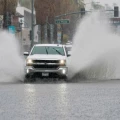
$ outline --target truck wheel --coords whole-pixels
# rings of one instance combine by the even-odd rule
[[[66,76],[64,79],[65,82],[68,82],[68,78]]]
[[[28,78],[24,78],[24,83],[28,83],[29,81],[29,79]]]
[[[34,76],[25,76],[24,81],[24,83],[28,83],[35,82],[35,80],[36,80]]]
[[[68,82],[68,80],[67,76],[63,76],[65,77],[60,78],[66,82]]]

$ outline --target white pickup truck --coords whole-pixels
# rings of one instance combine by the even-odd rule
[[[67,75],[68,71],[67,64],[67,57],[69,57],[69,55],[67,53],[64,45],[52,44],[37,44],[35,45],[34,45],[30,52],[30,53],[25,52],[24,55],[28,55],[27,60],[26,58],[25,73],[25,77],[24,82],[28,82],[35,81],[35,78],[58,78],[62,79],[67,80]]]

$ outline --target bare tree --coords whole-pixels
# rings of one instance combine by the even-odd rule
[[[41,24],[45,24],[47,16],[49,19],[50,17],[50,21],[48,22],[53,22],[54,17],[57,15],[63,14],[66,13],[75,11],[79,10],[79,9],[81,6],[81,4],[78,4],[76,1],[78,0],[35,0],[35,7],[36,13],[37,23]],[[67,17],[69,17],[68,15]]]
[[[9,11],[11,13],[15,13],[16,12],[16,8],[18,0],[0,0],[0,14],[2,15],[6,12],[4,11]]]
[[[31,0],[19,0],[20,5],[25,7],[29,9],[31,9]]]

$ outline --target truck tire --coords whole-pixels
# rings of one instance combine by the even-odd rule
[[[25,76],[24,81],[24,83],[29,83],[37,81],[36,80],[34,76]]]
[[[69,82],[69,81],[67,77],[67,75],[64,79],[65,82]]]
[[[68,80],[67,76],[65,76],[59,79],[66,81],[64,82],[68,82]]]

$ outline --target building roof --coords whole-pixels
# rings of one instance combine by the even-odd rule
[[[16,16],[21,18],[25,16],[22,15],[18,12],[16,12],[15,15]]]
[[[24,16],[24,11],[26,11],[30,13],[31,13],[31,10],[27,8],[21,6],[17,6],[16,11],[22,15]],[[34,10],[34,14],[35,16],[35,12]]]

